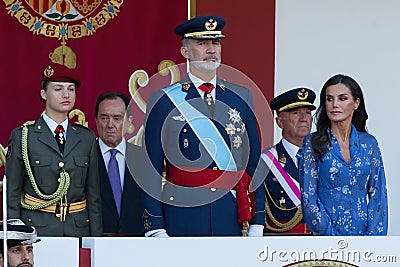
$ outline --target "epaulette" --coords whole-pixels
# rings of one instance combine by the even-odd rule
[[[26,121],[21,127],[29,126],[34,124],[36,122],[33,120],[31,121]]]

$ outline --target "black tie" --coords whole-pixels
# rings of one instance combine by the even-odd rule
[[[65,143],[64,133],[65,131],[62,125],[58,125],[55,130],[55,138],[61,153],[65,152],[64,151]]]
[[[205,103],[209,109],[212,117],[214,115],[214,111],[215,107],[213,98],[211,94],[211,92],[214,88],[214,85],[210,83],[204,83],[198,87],[200,88],[203,92],[204,90],[204,98]]]

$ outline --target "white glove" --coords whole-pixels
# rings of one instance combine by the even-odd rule
[[[167,234],[165,229],[155,229],[157,230],[152,230],[145,233],[145,237],[149,237],[162,238],[167,238],[170,236]]]
[[[261,237],[263,236],[263,232],[264,226],[262,225],[250,225],[249,229],[248,230],[248,236],[251,237]]]

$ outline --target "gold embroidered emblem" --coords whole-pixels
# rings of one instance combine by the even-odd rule
[[[212,31],[216,29],[217,25],[217,21],[216,21],[213,19],[209,19],[209,20],[205,22],[205,27],[208,31]]]
[[[303,100],[307,99],[308,95],[308,93],[304,88],[300,90],[299,90],[297,94],[299,100]]]
[[[226,87],[220,80],[220,83],[218,84],[223,91],[225,91]]]

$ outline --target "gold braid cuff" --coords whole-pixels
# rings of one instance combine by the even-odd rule
[[[22,133],[21,144],[22,156],[25,167],[31,184],[34,191],[41,199],[48,200],[44,203],[36,205],[27,205],[24,201],[24,194],[21,195],[21,204],[23,208],[31,210],[37,210],[45,208],[50,206],[54,204],[63,198],[66,202],[66,197],[70,184],[70,178],[68,173],[64,169],[60,173],[60,181],[59,185],[57,189],[54,193],[50,195],[46,195],[41,192],[40,191],[37,185],[34,177],[32,171],[31,167],[29,163],[28,152],[28,126],[33,125],[36,121],[29,121],[24,123],[22,127]]]

